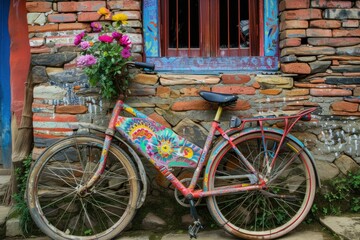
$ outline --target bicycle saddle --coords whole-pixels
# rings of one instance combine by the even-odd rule
[[[236,102],[238,98],[238,96],[233,94],[225,94],[212,92],[204,91],[200,91],[199,94],[201,97],[207,101],[216,103],[224,105],[228,105],[232,104]]]

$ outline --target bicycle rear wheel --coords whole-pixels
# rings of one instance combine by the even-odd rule
[[[39,228],[52,239],[111,239],[123,230],[130,222],[135,214],[137,200],[139,193],[139,184],[135,166],[129,159],[124,151],[112,144],[109,149],[105,170],[93,187],[84,194],[79,194],[77,189],[85,184],[92,177],[98,166],[104,140],[93,136],[75,136],[60,141],[49,147],[37,160],[31,170],[27,184],[27,201],[33,219]]]
[[[262,138],[262,133],[252,133],[236,138],[234,143],[252,165],[266,181],[267,188],[263,190],[255,190],[218,196],[207,197],[208,208],[216,222],[228,232],[239,237],[249,239],[271,239],[279,237],[291,231],[302,222],[311,208],[315,196],[316,180],[314,169],[310,159],[306,152],[302,151],[301,147],[288,137],[282,145],[274,166],[270,173],[267,172],[266,154],[272,159],[281,139],[281,134],[265,133],[265,143]],[[257,183],[258,176],[256,176],[247,169],[230,145],[228,144],[215,158],[209,173],[209,190],[213,190],[218,187],[239,184],[251,185]]]

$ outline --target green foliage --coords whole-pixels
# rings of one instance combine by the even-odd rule
[[[353,173],[349,173],[345,176],[335,178],[324,183],[322,189],[317,193],[315,203],[312,208],[311,212],[314,217],[317,217],[325,215],[336,215],[340,214],[344,212],[360,213],[360,171]]]
[[[22,163],[22,167],[20,168],[16,168],[15,171],[17,183],[18,192],[13,195],[13,199],[15,203],[14,207],[14,211],[13,214],[19,215],[20,219],[20,226],[22,230],[22,231],[25,235],[29,235],[33,230],[35,226],[35,224],[32,220],[27,204],[25,198],[26,187],[27,183],[27,179],[30,171],[32,160],[31,156],[30,154]]]

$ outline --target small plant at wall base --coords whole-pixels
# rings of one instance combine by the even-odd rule
[[[317,218],[322,216],[331,215],[338,215],[342,213],[360,213],[360,171],[355,172],[350,172],[345,176],[337,177],[321,184],[323,185],[321,189],[317,194],[312,210],[313,217]]]
[[[14,205],[13,211],[9,217],[19,216],[20,220],[20,225],[22,232],[25,236],[30,235],[35,232],[36,232],[37,228],[31,217],[25,198],[24,198],[26,190],[27,180],[30,171],[32,160],[31,154],[25,159],[23,160],[21,168],[20,167],[15,169],[16,178],[18,185],[18,192],[13,195]]]
[[[126,31],[123,25],[127,23],[127,15],[120,13],[112,16],[109,10],[105,8],[100,8],[98,13],[105,16],[105,20],[111,18],[112,22],[108,22],[104,23],[96,22],[91,23],[93,33],[82,32],[75,37],[74,44],[82,49],[81,55],[77,60],[77,66],[83,69],[85,73],[89,78],[89,82],[91,86],[96,86],[100,87],[101,95],[107,99],[111,99],[120,95],[126,95],[130,76],[123,67],[126,62],[131,60],[131,48],[132,44],[129,38],[125,33]]]

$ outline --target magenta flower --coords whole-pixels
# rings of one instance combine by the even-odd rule
[[[100,32],[102,30],[102,26],[101,23],[97,22],[92,22],[91,25],[93,32]]]
[[[127,49],[131,49],[130,48],[132,44],[128,36],[127,35],[123,35],[119,41],[119,44],[125,48]]]
[[[113,32],[112,35],[113,38],[118,41],[119,40],[122,38],[123,34],[118,32]]]
[[[75,44],[76,46],[80,44],[82,40],[85,35],[85,32],[83,32],[75,36],[74,42],[74,46]]]
[[[86,49],[90,48],[91,45],[90,44],[88,41],[82,41],[80,44],[80,46],[82,50],[86,50]]]
[[[77,66],[80,67],[87,67],[93,65],[97,63],[97,59],[92,55],[83,55],[85,56],[80,56],[77,60]]]
[[[103,42],[110,43],[113,41],[113,37],[106,35],[102,35],[98,37],[99,41]]]
[[[131,55],[131,53],[128,49],[124,48],[121,52],[122,57],[126,59],[130,57]]]

